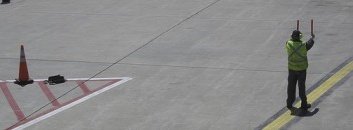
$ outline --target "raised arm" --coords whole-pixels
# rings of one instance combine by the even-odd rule
[[[314,43],[314,41],[315,35],[311,35],[313,36],[306,42],[306,49],[309,50],[313,47]]]

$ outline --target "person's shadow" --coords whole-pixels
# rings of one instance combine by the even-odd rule
[[[313,111],[305,110],[299,108],[293,107],[294,108],[289,111],[291,111],[291,115],[302,117],[309,117],[315,115],[319,110],[319,108],[315,108]]]

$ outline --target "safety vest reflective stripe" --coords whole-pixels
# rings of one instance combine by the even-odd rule
[[[298,70],[296,71],[303,70],[307,69],[308,65],[307,55],[307,51],[305,47],[306,44],[301,42],[302,41],[298,41],[289,40],[286,44],[286,48],[288,55],[288,68],[292,70]]]
[[[299,48],[300,50],[302,46],[303,47],[304,44],[301,44],[300,46],[294,49],[293,48],[290,44],[289,46],[290,46],[289,50],[290,48],[293,52],[288,56],[289,60],[291,56],[292,58],[293,54],[296,54],[300,57],[304,59],[305,62],[306,58],[307,57],[305,57],[298,52]],[[288,44],[288,43],[287,42],[287,44]]]

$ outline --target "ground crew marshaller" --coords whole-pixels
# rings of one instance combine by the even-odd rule
[[[299,92],[299,96],[301,100],[301,109],[306,110],[311,107],[311,104],[308,104],[307,102],[305,82],[306,80],[306,71],[308,67],[308,63],[307,52],[309,50],[313,47],[315,35],[313,33],[312,36],[308,41],[304,43],[301,39],[302,37],[302,33],[298,30],[294,30],[291,36],[291,39],[286,42],[285,48],[287,52],[288,56],[288,70],[289,68],[288,83],[287,92],[288,96],[286,101],[287,103],[287,108],[291,110],[293,110],[293,104],[296,98],[296,84],[298,83]]]

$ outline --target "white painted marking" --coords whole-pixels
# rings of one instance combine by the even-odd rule
[[[68,81],[84,80],[94,81],[105,80],[111,80],[118,79],[129,78],[127,77],[115,77],[111,78],[90,78],[92,79],[86,78],[75,78],[65,79]],[[34,82],[39,82],[44,81],[49,79],[33,79]],[[0,82],[5,82],[12,83],[16,81],[14,80],[6,80],[4,81],[0,80]]]
[[[121,77],[117,78],[95,78],[88,81],[96,80],[113,79],[122,79],[122,80],[117,82],[113,84],[103,88],[99,90],[84,97],[73,102],[59,108],[42,116],[41,116],[23,124],[16,127],[12,130],[21,130],[27,127],[39,122],[56,114],[72,107],[89,99],[110,89],[111,89],[132,79],[133,78],[125,77]],[[89,78],[83,78],[81,79],[69,79],[72,80],[86,80]],[[39,80],[34,80],[37,81]],[[43,81],[42,79],[41,81]]]

